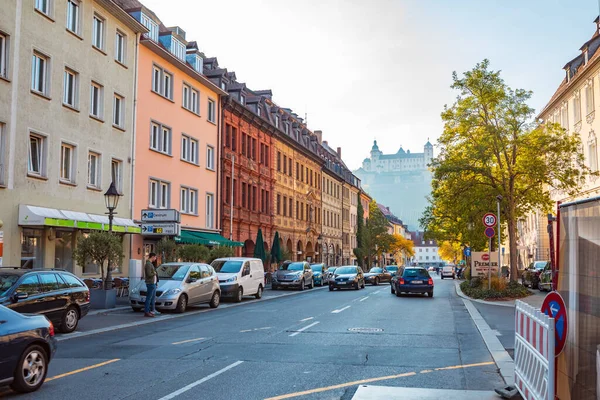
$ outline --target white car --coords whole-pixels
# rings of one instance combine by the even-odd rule
[[[217,273],[219,281],[222,297],[229,297],[233,298],[235,302],[241,302],[244,296],[253,295],[257,299],[261,299],[264,288],[264,269],[262,260],[255,258],[247,258],[240,257],[236,258],[222,258],[214,260],[211,265]]]
[[[441,279],[444,279],[444,277],[450,277],[453,279],[455,279],[455,267],[451,265],[447,265],[442,268],[441,275]]]

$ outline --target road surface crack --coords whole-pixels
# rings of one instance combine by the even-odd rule
[[[369,359],[369,356],[367,352],[365,356],[365,362],[364,360],[363,365],[366,365]]]

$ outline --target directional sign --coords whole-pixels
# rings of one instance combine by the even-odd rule
[[[471,256],[471,249],[468,247],[467,246],[464,250],[464,255],[467,257]]]
[[[486,237],[491,238],[495,236],[495,232],[494,228],[490,227],[489,227],[485,229],[485,233]]]
[[[172,222],[173,223],[144,223],[141,227],[142,231],[142,235],[151,235],[172,236],[176,236],[180,234],[180,224]]]
[[[566,341],[568,330],[568,325],[567,310],[563,299],[558,292],[549,292],[546,296],[541,307],[541,311],[550,317],[554,318],[555,326],[555,356],[558,356],[564,348]]]
[[[146,209],[142,211],[141,218],[143,222],[180,222],[180,215],[178,211],[174,209],[163,209],[159,210],[153,209]]]
[[[491,213],[487,213],[483,218],[483,224],[487,227],[492,227],[496,226],[497,218],[496,220],[496,215],[495,215]]]

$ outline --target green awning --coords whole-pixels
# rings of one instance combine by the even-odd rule
[[[231,241],[216,233],[204,232],[193,231],[181,229],[181,233],[178,237],[174,238],[177,243],[188,244],[199,244],[211,246],[218,245],[233,247],[242,247],[244,243],[233,241]]]

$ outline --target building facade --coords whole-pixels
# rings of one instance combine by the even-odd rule
[[[350,195],[350,264],[355,265],[357,262],[357,260],[353,250],[358,247],[357,238],[358,208],[358,204],[360,193],[360,188],[356,186],[349,185]]]
[[[416,264],[425,268],[432,267],[443,267],[444,262],[439,255],[439,248],[437,242],[434,240],[426,240],[424,237],[424,232],[418,231],[413,233],[411,238],[414,244],[415,255],[411,261]]]
[[[323,168],[322,179],[323,179],[322,186],[322,240],[323,262],[329,266],[337,266],[342,265],[342,220],[341,222],[342,206],[341,191],[343,180],[329,168]]]
[[[27,1],[7,1],[0,9],[0,138],[0,213],[3,248],[0,258],[3,265],[62,268],[80,275],[97,275],[99,271],[96,265],[78,266],[73,259],[72,252],[80,236],[94,230],[108,230],[104,193],[113,181],[121,195],[113,230],[123,234],[125,261],[130,257],[130,246],[124,235],[141,231],[131,220],[131,166],[133,151],[136,68],[136,49],[139,35],[147,29],[109,0],[95,0],[83,2]]]

